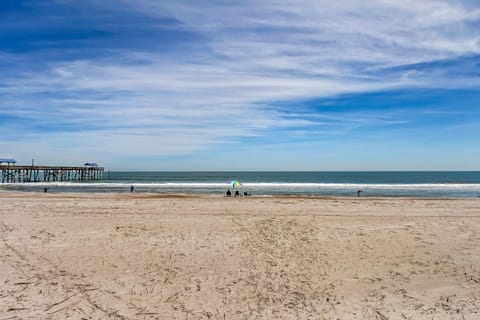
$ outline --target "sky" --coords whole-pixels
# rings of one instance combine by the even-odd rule
[[[113,170],[480,170],[480,3],[476,0],[435,1],[431,0],[316,0],[279,1],[85,0],[1,0],[0,5],[0,158],[13,158],[22,164],[69,165],[94,162]]]

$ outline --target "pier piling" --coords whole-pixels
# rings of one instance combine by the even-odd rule
[[[104,168],[95,166],[72,167],[58,166],[32,166],[2,165],[0,162],[0,179],[1,183],[14,183],[37,182],[45,182],[80,181],[99,180],[103,179]]]

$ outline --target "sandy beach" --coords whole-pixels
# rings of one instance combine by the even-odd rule
[[[52,194],[0,192],[0,319],[382,319],[480,319],[480,199],[334,198],[290,197],[253,197],[227,198],[220,196],[166,196],[102,194]]]

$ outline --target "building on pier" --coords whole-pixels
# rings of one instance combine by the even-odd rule
[[[6,164],[7,166],[14,165],[15,165],[17,161],[14,159],[10,159],[0,158],[0,166],[2,166],[2,164]]]

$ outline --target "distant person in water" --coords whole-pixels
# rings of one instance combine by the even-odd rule
[[[228,197],[232,197],[230,196],[232,195],[230,190],[228,189],[226,193],[227,198]]]
[[[235,192],[235,197],[239,197],[240,195],[239,191],[237,189]]]
[[[135,187],[132,183],[130,186],[130,190],[131,194],[134,194],[135,192]]]
[[[362,190],[357,190],[357,197],[360,197],[360,194],[364,191]]]

